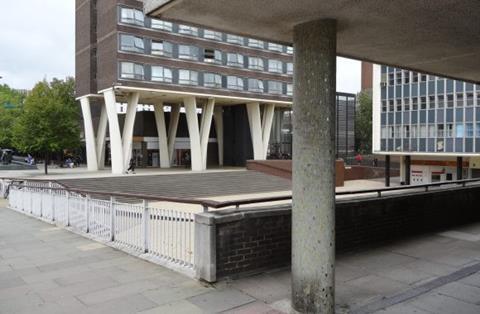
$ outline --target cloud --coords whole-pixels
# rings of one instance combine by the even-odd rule
[[[54,77],[61,78],[68,76],[74,76],[75,72],[75,0],[23,0],[9,1],[3,0],[0,4],[0,10],[2,14],[0,21],[0,76],[4,77],[0,82],[8,84],[14,88],[31,89],[36,82],[45,78],[50,79]],[[360,89],[360,62],[343,58],[337,58],[337,91],[357,93]]]

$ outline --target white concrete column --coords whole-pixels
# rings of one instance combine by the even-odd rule
[[[292,302],[295,310],[304,313],[326,313],[333,314],[335,310],[335,168],[336,90],[336,20],[322,19],[294,26],[293,39],[295,50],[293,125],[293,164],[292,193],[293,197],[292,220]]]
[[[134,126],[139,98],[139,92],[133,92],[128,95],[127,102],[127,107],[125,121],[123,131],[123,143],[124,165],[124,169],[127,169],[130,160],[132,155],[132,147]]]
[[[263,136],[262,134],[263,148],[263,159],[266,159],[268,150],[272,127],[274,115],[275,105],[273,104],[267,104],[263,106],[265,107],[264,108],[262,126],[262,130]]]
[[[174,154],[175,150],[175,146],[176,136],[178,128],[180,113],[180,104],[176,104],[171,106],[171,111],[169,124],[168,137],[168,149],[170,164],[173,164]]]
[[[87,96],[80,99],[82,111],[84,124],[84,131],[85,135],[86,147],[87,163],[88,171],[98,171],[98,166],[96,148],[95,137],[92,118],[91,111],[90,100]]]
[[[223,124],[223,108],[219,106],[215,106],[214,111],[214,117],[215,127],[217,139],[218,150],[218,154],[219,166],[223,166],[224,162],[224,136],[223,131],[224,133]]]
[[[194,96],[184,98],[184,104],[186,115],[190,139],[191,167],[193,171],[199,171],[203,170],[202,161],[202,155],[200,139],[199,127],[198,123],[196,99]]]
[[[207,161],[208,145],[210,132],[215,103],[215,99],[208,99],[207,103],[203,108],[201,124],[200,131],[201,149],[202,157],[202,166],[203,170],[207,170]]]
[[[105,150],[106,132],[108,124],[108,119],[107,114],[106,107],[103,103],[102,105],[100,117],[97,133],[96,145],[97,151],[97,156],[98,168],[100,169],[104,169],[105,165]]]
[[[254,156],[254,160],[261,160],[265,159],[264,155],[263,134],[262,130],[261,121],[260,105],[257,101],[252,103],[246,103],[251,136],[252,141]]]
[[[170,168],[170,159],[168,147],[168,142],[167,135],[165,118],[164,107],[163,102],[154,106],[154,111],[159,141],[159,145],[160,167],[163,168]]]
[[[117,174],[121,174],[125,172],[124,163],[124,155],[122,145],[122,141],[118,119],[116,104],[116,96],[113,88],[104,92],[104,96],[106,109],[108,120],[109,131],[111,151],[112,173]]]

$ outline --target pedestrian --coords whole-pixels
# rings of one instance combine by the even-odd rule
[[[126,172],[128,174],[131,170],[131,173],[135,174],[135,162],[134,158],[131,158],[129,163],[129,167]]]
[[[357,163],[358,164],[360,165],[362,163],[363,159],[362,155],[359,153],[355,156],[355,159]]]

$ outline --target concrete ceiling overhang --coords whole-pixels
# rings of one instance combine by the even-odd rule
[[[332,18],[338,20],[337,49],[338,55],[351,58],[385,64],[442,76],[480,83],[480,0],[144,0],[146,14],[176,21],[182,21],[206,27],[287,44],[292,43],[294,25],[322,18]]]

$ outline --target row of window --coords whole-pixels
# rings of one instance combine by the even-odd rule
[[[293,54],[293,47],[267,42],[261,40],[249,38],[231,34],[225,34],[221,32],[205,29],[201,29],[197,27],[169,22],[161,20],[145,18],[143,12],[135,9],[122,7],[120,10],[120,22],[144,27],[148,27],[159,30],[170,32],[174,32],[185,35],[204,38],[210,40],[245,46],[260,49],[265,49],[276,52]]]
[[[476,123],[476,126],[474,130],[474,123],[457,124],[449,123],[451,124],[423,125],[413,125],[395,126],[381,127],[381,139],[418,138],[465,138],[480,137],[480,123]]]
[[[145,80],[149,80],[153,82],[170,83],[177,83],[182,85],[201,86],[212,88],[225,88],[234,90],[292,96],[293,94],[293,85],[277,81],[267,81],[251,78],[243,78],[235,76],[226,76],[216,73],[202,73],[195,71],[183,69],[173,69],[162,66],[149,65],[145,65],[129,62],[121,62],[119,67],[120,73],[120,78],[124,79]]]
[[[381,108],[382,112],[398,112],[402,111],[434,109],[451,108],[457,107],[458,108],[466,106],[466,107],[470,107],[474,106],[474,93],[470,92],[464,93],[460,93],[444,95],[436,95],[408,98],[401,99],[401,98],[386,100],[382,100],[382,106]],[[480,106],[480,91],[477,91],[477,106]]]
[[[224,53],[218,50],[201,48],[192,45],[174,44],[169,42],[146,39],[141,37],[125,34],[120,34],[120,50],[129,52],[142,53],[147,53],[153,55],[167,57],[175,57],[180,59],[196,61],[242,68],[247,68],[252,70],[265,71],[275,73],[293,75],[293,63],[285,63],[280,60],[271,59],[267,60],[257,57],[244,56],[238,53]]]

